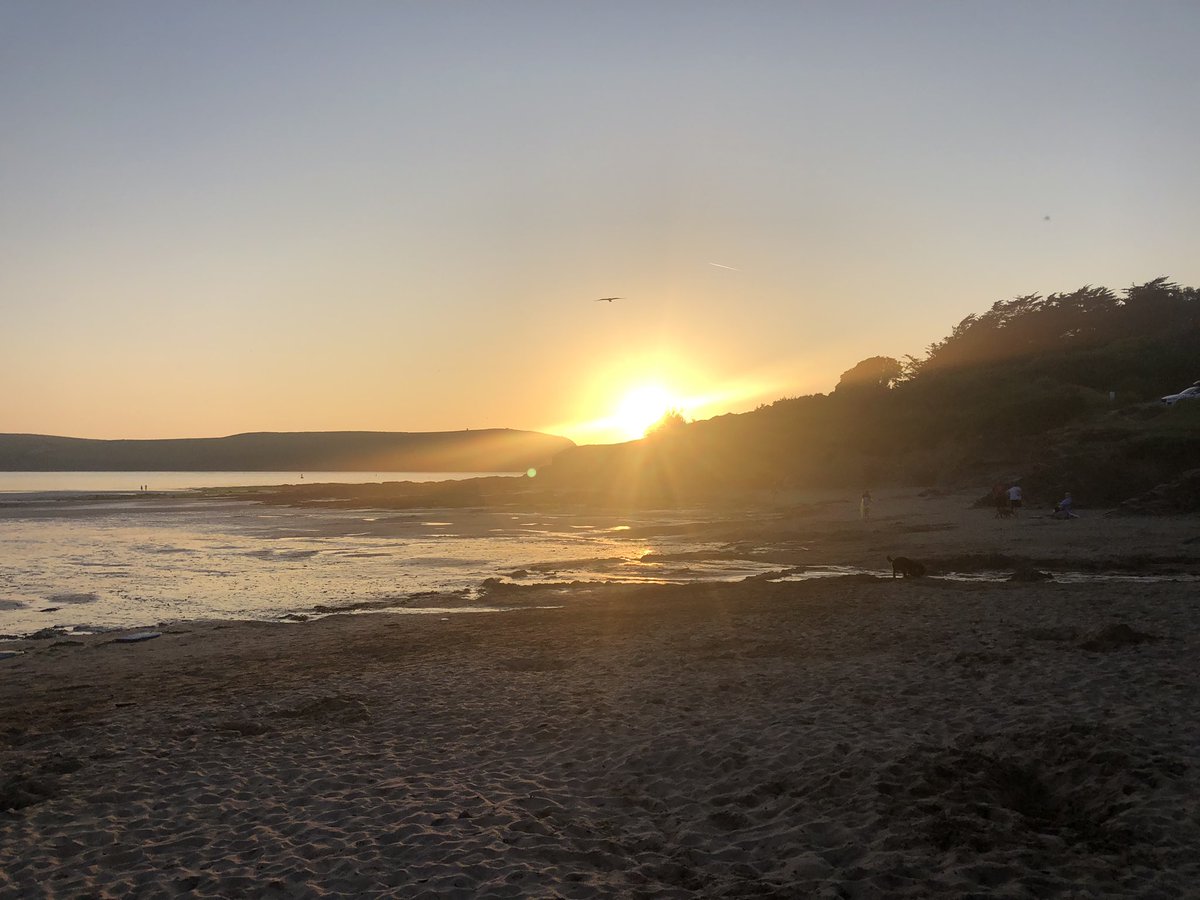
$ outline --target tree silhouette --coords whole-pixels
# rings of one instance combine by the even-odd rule
[[[666,411],[659,419],[646,430],[646,436],[651,436],[668,433],[688,424],[680,409],[672,408]]]
[[[835,391],[841,392],[847,390],[863,389],[888,390],[903,377],[904,368],[899,361],[891,357],[875,356],[863,360],[842,374]]]

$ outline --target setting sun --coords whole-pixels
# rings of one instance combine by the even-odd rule
[[[675,411],[689,422],[740,410],[752,400],[774,399],[778,394],[780,379],[777,373],[765,369],[733,375],[724,372],[719,379],[668,348],[649,354],[615,357],[609,362],[580,375],[578,384],[571,394],[573,406],[581,413],[578,418],[542,424],[541,430],[562,435],[583,444],[617,443],[639,439],[668,412]]]
[[[624,432],[627,439],[634,439],[642,437],[648,428],[660,420],[666,412],[681,405],[667,390],[658,385],[643,385],[628,391],[619,403],[615,416],[615,424]]]

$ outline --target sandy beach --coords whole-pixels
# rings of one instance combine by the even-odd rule
[[[1196,576],[1200,566],[1195,518],[1106,518],[1093,509],[1066,523],[1029,509],[1015,520],[997,520],[962,496],[909,491],[880,492],[871,523],[856,521],[849,500],[771,504],[707,525],[705,537],[758,548],[798,576],[806,565],[886,566],[887,554],[926,560],[930,577],[904,580],[870,575],[787,581],[758,578],[732,584],[504,586],[491,598],[505,613],[470,612],[342,615],[293,624],[179,622],[144,643],[120,643],[110,634],[0,644],[21,654],[0,661],[0,896],[11,897],[1188,897],[1200,882],[1200,616]],[[1009,566],[1029,580],[975,582],[938,578],[952,568]],[[1071,582],[1069,572],[1119,576]]]

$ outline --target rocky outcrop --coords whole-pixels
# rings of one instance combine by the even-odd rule
[[[1178,479],[1168,483],[1160,484],[1144,494],[1127,500],[1111,513],[1111,515],[1162,515],[1196,513],[1200,511],[1200,468],[1185,471]]]

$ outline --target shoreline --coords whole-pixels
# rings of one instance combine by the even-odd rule
[[[1200,540],[1194,536],[1194,516],[1110,516],[1089,509],[1078,519],[1061,522],[1034,508],[1015,519],[995,519],[991,510],[973,507],[973,495],[895,489],[876,492],[876,514],[861,522],[850,498],[837,491],[744,498],[743,506],[646,511],[534,512],[491,508],[424,508],[410,513],[365,507],[283,507],[244,498],[165,497],[23,505],[22,509],[0,508],[0,520],[20,524],[30,550],[13,562],[28,565],[30,577],[0,598],[0,635],[76,636],[79,632],[168,627],[200,619],[286,621],[346,612],[469,602],[501,606],[509,589],[536,584],[675,583],[890,575],[889,555],[921,559],[930,579],[979,580],[1044,577],[1101,583],[1124,579],[1200,579]],[[149,551],[138,530],[152,525],[167,537]],[[240,605],[222,592],[234,580],[250,591]],[[169,577],[159,561],[174,555],[184,564]],[[437,567],[422,569],[421,557],[433,554]],[[495,544],[485,552],[472,549],[472,541]],[[119,557],[96,543],[103,538]]]

